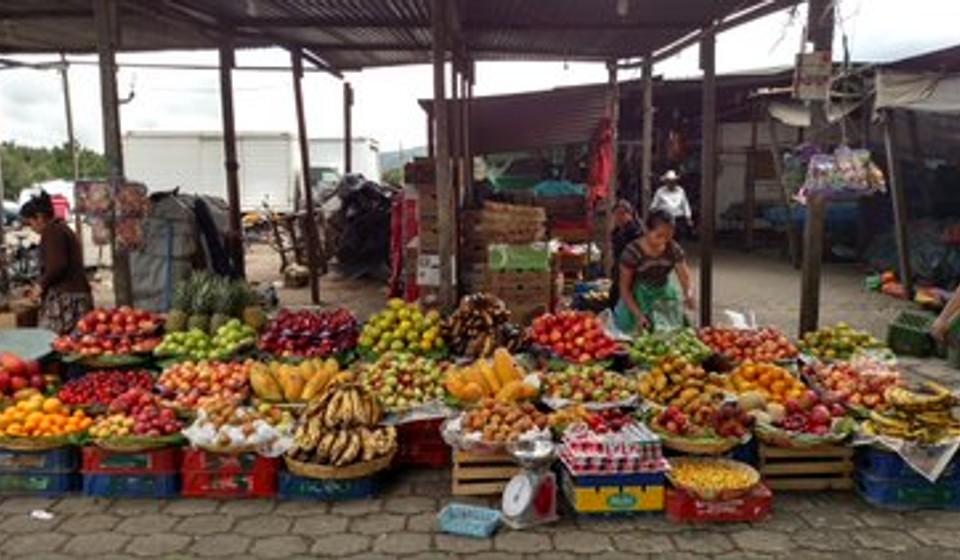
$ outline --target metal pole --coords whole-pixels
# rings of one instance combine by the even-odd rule
[[[609,183],[609,192],[604,204],[605,218],[603,233],[603,258],[604,270],[608,271],[613,269],[613,251],[611,234],[614,226],[613,209],[618,193],[618,145],[619,111],[619,90],[617,78],[617,63],[613,61],[607,63],[608,75],[608,85],[610,114],[612,134],[612,162]]]
[[[10,296],[10,287],[8,271],[7,252],[7,247],[4,224],[4,220],[0,218],[0,293],[1,303],[5,303],[9,302]],[[2,165],[2,144],[0,144],[0,205],[5,199],[5,186],[3,178]]]
[[[69,151],[72,165],[72,177],[75,187],[80,175],[77,146],[75,137],[68,69],[68,64],[65,54],[61,52],[60,57],[61,63],[60,72],[64,97],[64,102]],[[76,234],[79,240],[81,262],[84,262],[84,250],[82,221],[80,213],[72,209],[74,212]]]
[[[314,305],[320,305],[319,257],[318,235],[310,173],[309,141],[307,133],[302,88],[303,67],[301,50],[292,48],[291,55],[293,70],[293,86],[295,99],[299,145],[302,171],[301,172],[303,190],[305,195],[306,209],[307,216],[305,221],[307,240],[308,264],[310,271],[310,280],[311,300]]]
[[[432,58],[434,77],[435,166],[435,177],[438,201],[439,261],[439,303],[445,309],[451,309],[455,302],[455,293],[453,264],[455,257],[455,246],[454,195],[451,183],[449,123],[448,106],[446,101],[445,84],[446,27],[445,0],[431,0]]]
[[[460,100],[461,78],[457,58],[453,57],[450,67],[451,93],[449,106],[452,112],[450,116],[451,124],[451,146],[452,180],[455,195],[454,199],[459,203],[462,199],[463,186],[462,179],[461,140],[461,121]]]
[[[229,208],[229,250],[234,264],[241,277],[245,277],[245,259],[242,230],[238,163],[232,80],[232,70],[235,66],[234,48],[231,39],[222,41],[219,50],[219,64],[222,124],[223,132],[224,161],[227,193]]]
[[[343,87],[344,149],[344,174],[351,174],[353,169],[352,162],[352,107],[354,102],[353,91],[349,82],[344,82]],[[379,181],[379,177],[367,179]]]
[[[115,193],[124,180],[123,162],[117,91],[117,71],[115,57],[115,43],[119,34],[118,19],[118,5],[116,0],[94,0],[94,17],[97,30],[101,95],[101,107],[103,119],[104,152],[108,165],[108,179],[112,192]],[[132,285],[128,252],[118,247],[116,237],[116,215],[114,206],[114,213],[108,223],[110,233],[114,288],[116,305],[133,305]]]
[[[653,94],[653,59],[649,53],[644,59],[643,70],[643,100],[641,186],[639,201],[641,205],[641,212],[644,219],[648,216],[653,191],[652,184],[653,162],[653,145],[654,117]]]
[[[750,145],[745,160],[746,165],[744,178],[745,202],[745,245],[748,252],[753,251],[754,243],[756,208],[756,175],[755,170],[758,139],[758,106],[754,103],[750,110],[751,121]]]
[[[888,181],[890,188],[895,221],[895,234],[898,252],[899,276],[909,298],[913,296],[913,278],[910,258],[908,228],[908,213],[899,163],[897,159],[896,126],[893,110],[886,110],[884,114],[884,138],[888,167]]]
[[[702,109],[701,185],[701,208],[700,223],[701,233],[700,308],[701,326],[707,326],[712,323],[713,267],[716,191],[716,135],[717,131],[716,112],[715,38],[714,33],[706,33],[701,41],[700,64],[703,74]]]
[[[465,98],[463,106],[464,112],[463,142],[464,147],[466,187],[465,196],[472,206],[474,200],[473,186],[474,178],[474,169],[473,152],[471,138],[471,133],[472,119],[471,115],[473,95],[474,72],[473,61],[468,61],[467,66],[468,71],[466,83]]]

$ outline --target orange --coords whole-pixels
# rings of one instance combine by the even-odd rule
[[[81,425],[82,429],[86,430],[87,429],[93,424],[93,420],[89,418],[85,418],[81,421]]]
[[[42,405],[42,409],[44,412],[51,413],[59,411],[62,407],[62,403],[56,398],[49,398],[44,400]]]

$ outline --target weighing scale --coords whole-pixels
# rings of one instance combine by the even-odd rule
[[[505,523],[513,529],[521,529],[557,520],[557,480],[550,468],[555,458],[556,451],[552,441],[518,441],[508,446],[507,451],[520,466],[522,470],[510,480],[503,492],[502,501],[502,510]]]

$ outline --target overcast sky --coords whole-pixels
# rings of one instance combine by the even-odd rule
[[[837,39],[839,48],[841,33],[847,33],[853,60],[881,62],[949,46],[960,41],[960,0],[842,0]],[[120,110],[123,130],[216,130],[220,128],[218,77],[215,71],[122,69],[119,78],[121,98],[132,89],[136,97]],[[383,151],[426,144],[424,117],[415,100],[432,96],[432,73],[428,66],[410,66],[348,74],[347,78],[355,87],[354,135],[377,138]],[[57,72],[29,70],[0,70],[0,138],[32,145],[60,144],[66,139],[61,83]],[[798,48],[805,16],[792,21],[786,11],[726,33],[717,40],[718,72],[722,72],[790,65]],[[238,130],[295,130],[291,77],[286,73],[236,72],[234,82]],[[572,84],[605,82],[607,73],[603,65],[554,63],[479,63],[476,96],[543,89]],[[341,82],[330,75],[312,73],[305,80],[309,134],[315,137],[339,137],[342,133]],[[102,150],[98,76],[95,66],[74,65],[70,73],[77,134],[82,144]],[[213,52],[120,55],[119,62],[182,63],[216,64],[217,58]],[[656,72],[668,76],[691,76],[699,73],[695,48],[657,66]],[[289,65],[289,55],[277,49],[238,53],[239,65]],[[637,71],[622,72],[621,79],[640,77]],[[20,58],[28,61],[53,60],[48,56]]]

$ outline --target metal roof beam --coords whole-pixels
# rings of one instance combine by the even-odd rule
[[[459,24],[463,31],[487,32],[492,31],[592,31],[615,30],[682,30],[698,28],[702,22],[696,21],[642,21],[549,22],[531,22],[463,21]],[[241,28],[274,29],[292,28],[293,29],[318,27],[326,29],[371,29],[376,28],[399,29],[430,29],[430,21],[404,20],[396,21],[380,18],[330,18],[312,17],[306,18],[284,17],[257,18],[251,17],[228,19],[230,25]]]

